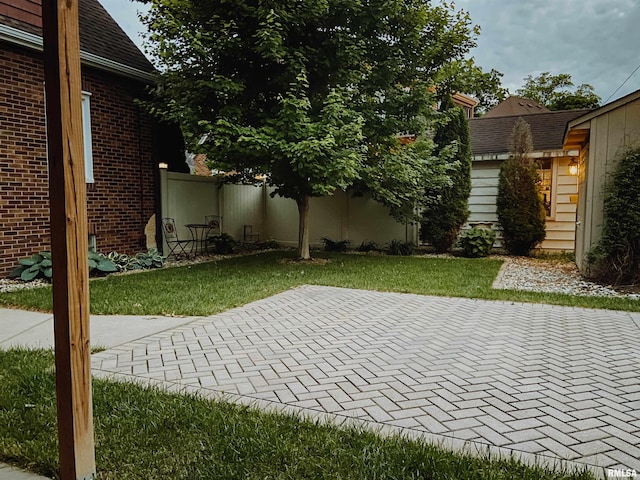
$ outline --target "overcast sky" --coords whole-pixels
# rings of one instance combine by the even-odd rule
[[[633,75],[622,88],[614,92],[640,64],[640,0],[456,0],[456,6],[470,12],[472,20],[482,28],[477,47],[471,52],[477,64],[487,71],[495,69],[503,73],[503,85],[513,93],[523,82],[524,77],[548,71],[553,74],[568,73],[572,75],[575,85],[590,83],[604,103],[611,95],[609,102],[640,88],[640,69]],[[142,44],[140,33],[143,28],[137,18],[137,12],[146,7],[132,0],[99,0],[138,46]]]

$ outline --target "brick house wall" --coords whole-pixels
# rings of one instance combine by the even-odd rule
[[[153,122],[133,101],[144,94],[144,85],[130,79],[83,66],[83,90],[91,93],[91,124],[95,183],[87,186],[87,208],[90,234],[95,234],[98,251],[105,252],[115,250],[124,254],[146,250],[144,228],[156,209],[154,182],[155,169],[152,148]],[[19,259],[37,252],[50,249],[48,184],[44,103],[44,73],[40,53],[2,42],[0,46],[0,276],[6,276]]]

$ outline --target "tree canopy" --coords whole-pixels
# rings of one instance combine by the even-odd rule
[[[593,86],[589,84],[581,84],[573,90],[574,85],[570,74],[565,73],[553,75],[548,72],[544,72],[536,77],[528,76],[524,78],[525,82],[523,86],[515,92],[517,95],[534,100],[539,103],[552,110],[564,110],[588,108],[594,108],[599,106],[601,98],[595,94]]]
[[[296,201],[300,215],[300,257],[308,258],[308,210],[310,197],[328,195],[357,181],[366,186],[375,198],[389,206],[396,219],[409,219],[424,190],[419,185],[446,181],[446,167],[432,155],[432,142],[421,137],[432,122],[435,80],[442,66],[464,56],[474,44],[476,32],[467,13],[447,4],[432,6],[428,0],[266,0],[147,0],[152,5],[144,20],[150,33],[148,48],[161,72],[151,112],[180,123],[190,150],[205,153],[218,169],[235,172],[247,181],[262,173],[276,193]],[[419,135],[417,143],[401,147],[396,136],[404,131]]]

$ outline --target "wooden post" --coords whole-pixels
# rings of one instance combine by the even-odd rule
[[[51,243],[53,268],[53,295],[56,378],[60,470],[62,480],[90,479],[95,477],[95,462],[90,359],[89,322],[88,247],[86,204],[86,189],[83,158],[81,73],[79,47],[78,0],[43,0],[42,6],[49,174]]]

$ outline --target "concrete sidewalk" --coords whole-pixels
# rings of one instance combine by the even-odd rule
[[[91,315],[90,323],[91,346],[109,348],[186,324],[200,318],[194,317],[134,316],[130,315]],[[12,347],[41,348],[52,348],[54,343],[53,330],[53,314],[9,309],[0,309],[0,349],[6,349]]]

